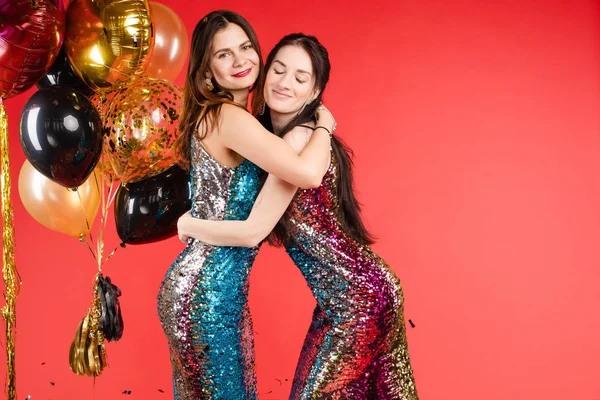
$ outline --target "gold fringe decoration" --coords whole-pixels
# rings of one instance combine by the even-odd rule
[[[0,150],[1,178],[0,186],[1,190],[2,218],[3,261],[2,272],[5,285],[5,305],[2,309],[2,316],[5,321],[6,335],[7,375],[6,384],[7,400],[16,400],[15,342],[16,338],[16,299],[19,293],[21,282],[14,260],[15,248],[13,217],[13,210],[11,200],[11,182],[8,137],[8,121],[5,109],[0,97]]]
[[[100,375],[103,369],[107,365],[106,356],[106,352],[103,334],[99,328],[99,324],[101,308],[100,299],[98,295],[99,273],[96,277],[96,283],[94,289],[95,295],[92,303],[92,307],[88,312],[86,316],[80,323],[77,329],[75,338],[71,345],[69,355],[69,361],[71,370],[78,375],[85,375],[95,377]]]

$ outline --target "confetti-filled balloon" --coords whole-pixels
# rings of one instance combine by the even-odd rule
[[[124,182],[136,182],[158,174],[175,164],[176,160],[174,149],[174,142],[177,137],[181,106],[181,90],[169,81],[145,77],[138,80],[126,90],[117,93],[110,103],[109,110],[104,122],[105,131],[104,140],[104,150],[108,156],[116,177]]]
[[[145,72],[153,49],[154,40],[148,1],[144,0],[72,0],[67,10],[67,26],[65,40],[67,55],[75,72],[96,92],[106,93],[123,87]]]
[[[0,97],[6,99],[27,89],[44,76],[53,63],[61,47],[63,41],[65,28],[65,11],[61,0],[0,0]]]

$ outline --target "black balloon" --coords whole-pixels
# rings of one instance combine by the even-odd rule
[[[177,222],[180,216],[191,208],[189,174],[176,165],[166,171],[153,177],[138,182],[125,184],[119,188],[116,196],[114,213],[115,217],[117,232],[123,243],[132,244],[142,244],[155,242],[169,238],[177,234]]]
[[[68,188],[74,188],[80,186],[92,172],[100,157],[102,148],[102,127],[100,117],[94,105],[81,93],[71,88],[58,86],[54,86],[47,88],[41,89],[30,98],[25,105],[22,113],[20,127],[20,142],[27,158],[38,171],[50,179]]]
[[[54,62],[46,75],[36,83],[39,89],[58,85],[72,88],[79,91],[87,97],[91,97],[95,92],[77,76],[70,65],[63,46]]]

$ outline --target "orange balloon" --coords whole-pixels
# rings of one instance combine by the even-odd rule
[[[100,201],[100,183],[95,170],[88,178],[75,192],[47,178],[39,172],[26,159],[19,174],[18,189],[21,200],[26,210],[36,221],[53,230],[77,237],[88,234],[98,212]]]
[[[188,54],[188,38],[187,31],[183,22],[173,10],[162,4],[155,2],[150,2],[150,13],[154,28],[155,38],[154,49],[147,70],[148,76],[156,78],[162,78],[173,82],[178,76],[185,64]]]

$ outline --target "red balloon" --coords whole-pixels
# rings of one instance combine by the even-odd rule
[[[0,0],[0,15],[2,19],[0,26],[0,97],[6,99],[27,89],[44,76],[54,61],[61,47],[63,41],[65,28],[65,11],[62,0]]]

